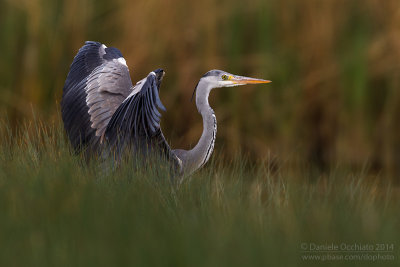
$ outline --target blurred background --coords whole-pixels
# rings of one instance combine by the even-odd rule
[[[396,0],[279,0],[250,0],[246,1],[208,0],[201,1],[165,0],[108,1],[104,0],[0,0],[0,112],[15,128],[21,121],[30,120],[35,116],[49,122],[60,121],[59,105],[65,79],[74,56],[86,40],[98,41],[120,49],[127,61],[134,83],[159,66],[166,71],[160,94],[167,111],[162,117],[162,128],[173,147],[188,148],[197,142],[202,130],[202,121],[190,97],[200,77],[210,69],[222,69],[232,73],[273,80],[272,84],[220,89],[212,91],[210,102],[216,113],[218,125],[217,151],[228,158],[239,152],[248,156],[251,161],[267,158],[276,158],[282,162],[302,161],[323,172],[342,163],[352,169],[366,168],[372,173],[379,173],[389,177],[400,177],[400,2]]]

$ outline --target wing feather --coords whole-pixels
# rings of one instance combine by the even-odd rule
[[[164,72],[160,69],[150,73],[147,77],[141,80],[133,86],[131,81],[128,67],[120,51],[115,48],[108,48],[99,42],[86,42],[75,57],[64,85],[61,104],[64,126],[74,149],[79,153],[83,148],[90,152],[99,152],[104,147],[100,145],[105,138],[108,148],[122,154],[127,147],[136,149],[135,153],[144,150],[144,156],[154,152],[162,155],[173,162],[176,170],[181,171],[181,162],[170,148],[164,137],[160,127],[161,114],[159,110],[166,110],[159,97],[159,88]]]
[[[140,88],[134,88],[137,92],[128,96],[118,108],[112,117],[105,131],[105,137],[111,148],[121,153],[124,148],[129,147],[144,155],[155,153],[161,153],[161,155],[175,164],[176,170],[181,170],[180,161],[172,151],[164,137],[160,128],[161,113],[157,109],[166,110],[161,102],[159,96],[159,86],[157,83],[157,75],[163,75],[163,70],[156,70],[155,72],[151,72],[144,81],[137,84]]]
[[[74,149],[78,152],[83,148],[89,147],[92,151],[96,149],[101,137],[104,133],[108,123],[117,108],[132,91],[133,88],[128,69],[120,51],[115,48],[109,48],[102,44],[97,42],[86,42],[75,57],[67,77],[63,90],[63,97],[61,102],[62,116],[64,122],[64,126]]]

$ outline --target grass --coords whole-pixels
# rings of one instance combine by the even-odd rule
[[[229,266],[258,265],[262,266],[359,265],[399,265],[400,214],[399,209],[400,145],[398,119],[400,115],[398,91],[400,65],[398,16],[400,8],[396,0],[381,2],[376,0],[274,1],[197,1],[188,6],[187,1],[84,1],[0,1],[0,46],[3,58],[0,62],[0,113],[7,113],[11,121],[0,123],[0,266],[79,266],[152,265]],[[47,123],[60,117],[58,113],[63,84],[74,55],[85,40],[97,40],[120,49],[127,60],[134,83],[156,67],[166,68],[167,75],[163,82],[161,97],[168,110],[163,116],[164,131],[176,147],[184,147],[197,141],[202,124],[193,103],[188,100],[199,77],[209,69],[218,68],[239,74],[269,79],[274,82],[267,88],[256,87],[239,90],[220,89],[209,96],[220,124],[216,152],[207,166],[178,187],[171,185],[163,172],[156,169],[136,171],[127,164],[110,174],[103,174],[95,163],[86,166],[80,157],[72,154],[59,123]],[[349,243],[394,244],[395,260],[373,262],[368,260],[334,261],[303,260],[302,243],[309,244]],[[46,122],[19,123],[33,118],[32,107]],[[281,164],[276,164],[264,156],[269,149]],[[250,155],[232,156],[238,146]],[[320,160],[320,171],[312,168]],[[372,167],[362,167],[367,160]]]
[[[62,127],[57,123],[47,126],[37,122],[23,124],[15,130],[9,130],[6,122],[1,125],[0,170],[0,266],[211,266],[281,266],[360,265],[399,266],[399,201],[398,188],[380,177],[370,177],[367,171],[356,173],[338,167],[329,173],[312,177],[309,168],[295,168],[283,167],[272,170],[267,159],[251,165],[240,155],[230,162],[215,154],[211,163],[179,186],[171,185],[165,175],[155,170],[135,171],[128,165],[123,165],[113,173],[103,174],[96,164],[85,165],[80,157],[72,154],[64,137]],[[373,262],[369,260],[331,261],[303,260],[304,252],[300,249],[303,243],[334,244],[394,244],[393,260]]]
[[[236,147],[241,147],[252,161],[262,157],[268,149],[279,158],[287,158],[295,149],[298,156],[319,164],[321,169],[341,160],[354,167],[359,167],[369,159],[373,170],[398,179],[400,175],[400,128],[398,123],[400,116],[398,89],[400,82],[400,35],[399,20],[400,6],[397,0],[386,0],[385,5],[377,0],[357,0],[343,1],[333,0],[281,1],[277,0],[219,1],[215,0],[197,1],[190,4],[183,0],[155,1],[144,0],[118,1],[6,0],[0,2],[0,48],[3,56],[0,62],[0,113],[7,113],[13,126],[21,121],[32,118],[31,106],[49,122],[56,118],[65,79],[74,56],[86,40],[95,40],[120,49],[128,63],[133,83],[143,78],[151,71],[160,67],[167,71],[159,94],[168,111],[163,114],[164,133],[177,148],[195,143],[202,128],[201,119],[190,97],[200,77],[210,69],[222,69],[232,73],[272,80],[272,84],[264,86],[247,86],[240,89],[225,88],[213,91],[209,97],[219,122],[218,137],[220,144],[225,144],[224,157],[234,156]]]

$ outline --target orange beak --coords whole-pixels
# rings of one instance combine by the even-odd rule
[[[230,79],[230,81],[235,82],[233,83],[242,85],[247,84],[259,84],[268,83],[272,82],[270,80],[266,80],[253,78],[241,76],[232,76]]]

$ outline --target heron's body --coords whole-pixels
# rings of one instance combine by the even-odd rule
[[[218,70],[209,71],[201,78],[195,89],[196,106],[203,119],[203,132],[196,146],[192,150],[171,149],[165,139],[160,127],[161,115],[159,109],[166,111],[159,98],[158,92],[165,72],[160,69],[150,72],[148,76],[134,85],[131,80],[126,62],[119,50],[115,48],[109,48],[97,42],[88,42],[80,49],[72,64],[63,89],[63,98],[61,103],[64,126],[74,149],[78,152],[84,150],[88,155],[97,154],[105,150],[115,152],[119,155],[130,148],[129,152],[144,157],[154,153],[162,155],[174,165],[176,173],[189,175],[206,164],[212,154],[216,138],[217,126],[216,117],[208,102],[209,93],[213,88],[240,85],[250,83],[265,83],[270,81],[237,76]]]

